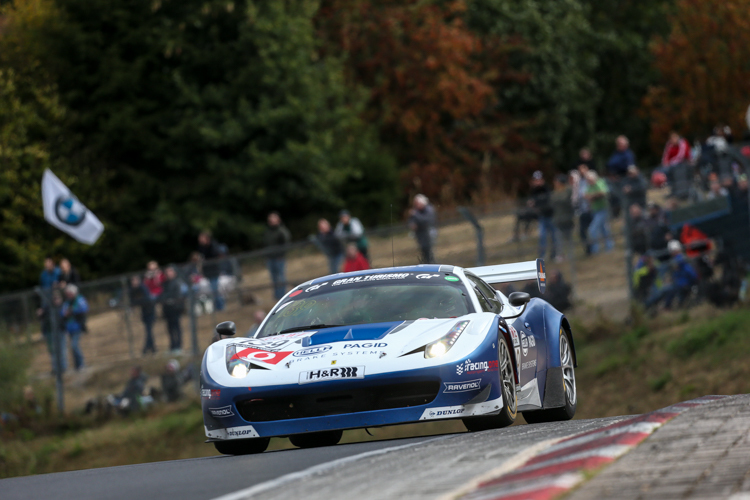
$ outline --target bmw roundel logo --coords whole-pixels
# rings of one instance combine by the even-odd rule
[[[83,222],[86,216],[87,210],[83,204],[73,195],[59,196],[55,202],[55,213],[58,219],[64,224],[72,226],[78,226]]]
[[[322,346],[316,346],[304,349],[294,352],[293,357],[300,357],[316,355],[327,351],[333,348],[331,345],[324,345]]]

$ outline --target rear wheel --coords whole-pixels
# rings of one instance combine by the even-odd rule
[[[338,430],[334,431],[328,431],[294,435],[289,438],[292,444],[300,448],[310,448],[336,445],[342,437],[344,431]]]
[[[498,339],[498,347],[499,373],[503,399],[503,407],[497,415],[470,417],[464,418],[463,422],[467,429],[472,432],[480,431],[505,427],[514,423],[517,413],[517,400],[516,387],[512,360],[508,346],[504,337],[500,336]]]
[[[565,406],[551,409],[523,412],[524,419],[530,424],[558,421],[564,421],[572,419],[575,415],[577,404],[577,394],[575,378],[574,363],[570,339],[567,333],[561,329],[560,334],[560,356],[564,389],[565,393]]]
[[[262,453],[267,449],[270,439],[268,438],[253,438],[255,439],[250,439],[223,441],[215,441],[214,444],[216,450],[220,453],[228,455],[242,455]]]

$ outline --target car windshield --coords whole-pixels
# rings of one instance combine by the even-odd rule
[[[425,318],[445,318],[461,316],[474,311],[466,289],[458,277],[444,273],[413,273],[367,275],[330,281],[296,290],[275,309],[256,337],[264,337],[288,330],[303,328],[308,325],[318,327],[414,320]]]

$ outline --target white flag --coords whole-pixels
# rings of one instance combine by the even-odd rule
[[[43,176],[42,185],[42,195],[45,219],[51,224],[81,242],[92,245],[97,241],[104,229],[103,225],[97,217],[84,206],[58,177],[53,174],[51,170],[46,169]]]

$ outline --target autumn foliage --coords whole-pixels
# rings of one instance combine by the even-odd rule
[[[668,37],[655,39],[651,49],[661,76],[659,84],[650,88],[644,100],[644,110],[652,121],[651,138],[655,150],[662,148],[669,131],[675,129],[690,136],[706,136],[717,123],[728,123],[736,133],[745,129],[744,116],[750,101],[750,4],[750,0],[678,0],[670,20],[671,32]]]
[[[327,0],[323,2],[318,17],[318,24],[322,37],[329,42],[328,49],[346,56],[350,79],[369,91],[368,121],[380,123],[382,140],[393,148],[403,167],[402,178],[407,195],[419,191],[447,203],[482,195],[499,181],[536,162],[537,147],[523,139],[518,126],[497,111],[494,85],[502,78],[519,78],[507,67],[501,47],[488,48],[484,41],[466,27],[463,17],[466,6],[462,0],[448,2]]]

